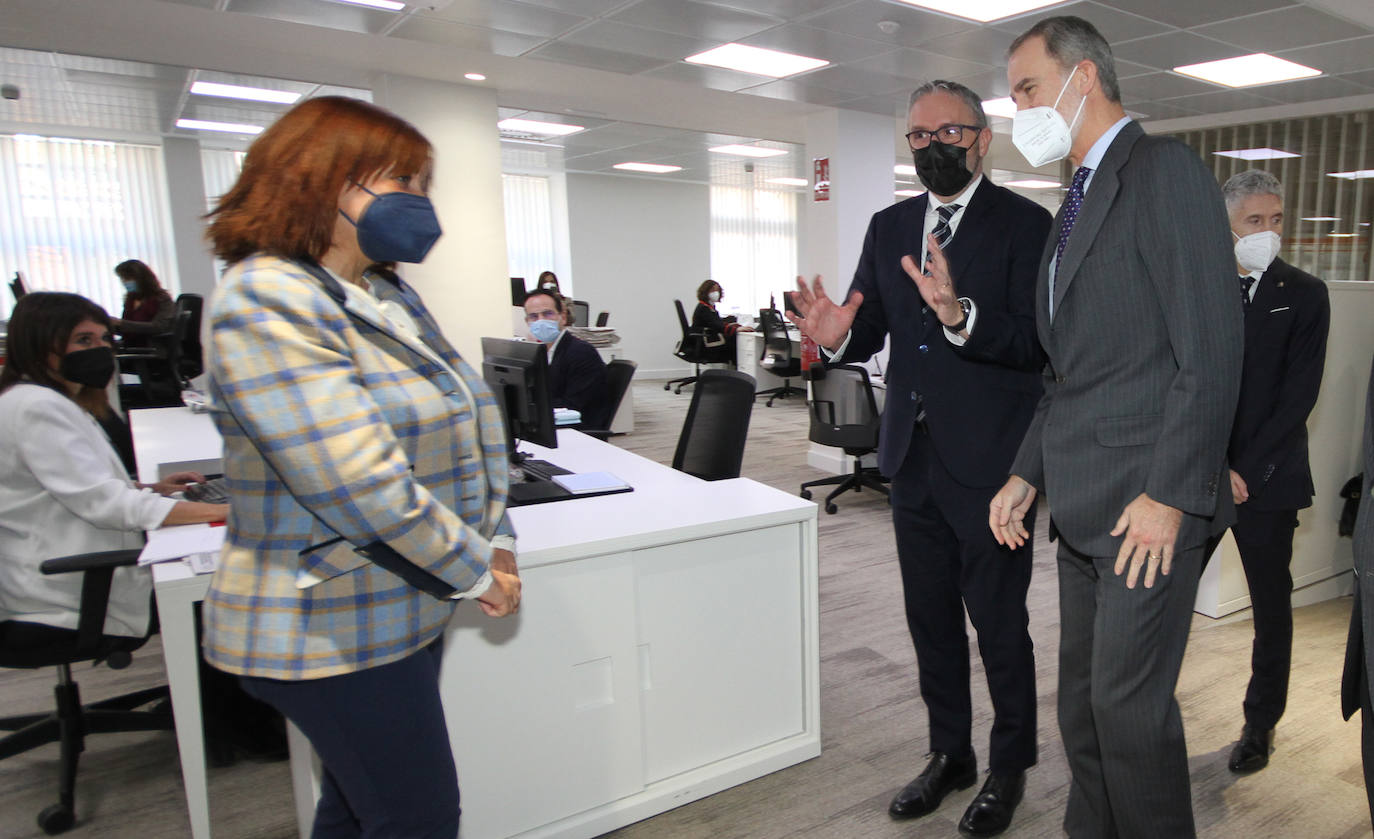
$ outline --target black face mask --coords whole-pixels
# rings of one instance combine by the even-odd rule
[[[913,150],[913,159],[919,180],[930,192],[938,196],[951,197],[960,193],[973,178],[973,174],[967,167],[967,148],[955,145],[947,145],[932,139],[928,146],[922,149]]]
[[[59,374],[68,381],[94,388],[106,388],[115,370],[115,354],[111,347],[97,347],[68,353],[62,357],[59,366]]]

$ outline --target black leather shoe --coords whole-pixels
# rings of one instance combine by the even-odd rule
[[[959,832],[965,835],[979,837],[1000,835],[1010,824],[1015,809],[1023,797],[1025,785],[1025,772],[1016,772],[1007,774],[990,774],[979,793],[967,809],[958,825]]]
[[[1247,723],[1243,727],[1240,739],[1232,749],[1227,766],[1233,773],[1248,774],[1265,768],[1268,764],[1272,733],[1272,729],[1264,730],[1253,727]]]
[[[913,818],[926,815],[936,810],[944,797],[951,791],[966,789],[974,783],[977,773],[976,759],[971,750],[966,756],[956,757],[940,752],[933,752],[925,770],[898,793],[890,803],[889,814],[895,818]]]

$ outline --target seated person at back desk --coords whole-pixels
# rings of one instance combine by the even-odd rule
[[[753,332],[752,327],[740,326],[734,316],[721,317],[716,309],[717,305],[723,298],[723,289],[717,281],[707,279],[697,289],[698,302],[692,317],[691,330],[704,336],[710,361],[727,361],[733,365],[736,361],[736,351],[735,334],[740,331]]]
[[[564,302],[560,295],[535,290],[528,295],[524,304],[527,324],[532,335],[547,346],[552,403],[556,406],[576,410],[582,415],[578,427],[592,429],[609,428],[609,398],[605,365],[596,349],[564,330]]]

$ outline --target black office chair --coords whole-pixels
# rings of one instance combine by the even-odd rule
[[[630,385],[637,367],[637,362],[624,359],[614,359],[607,364],[606,379],[608,401],[611,409],[607,415],[607,429],[580,429],[584,433],[602,440],[606,440],[615,433],[608,427],[613,424],[618,410]]]
[[[739,477],[754,400],[755,378],[745,373],[731,370],[707,369],[698,377],[673,460],[672,468],[709,480],[717,480]]]
[[[812,394],[809,440],[822,445],[842,448],[845,454],[853,458],[854,468],[852,474],[835,476],[801,483],[800,496],[806,500],[812,497],[811,486],[836,486],[825,498],[824,508],[829,515],[838,511],[834,499],[841,493],[852,490],[858,492],[867,487],[890,497],[888,481],[876,467],[863,467],[861,458],[878,450],[880,419],[867,371],[862,367],[854,365],[840,365],[827,369],[821,364],[814,364],[810,371]]]
[[[172,331],[150,337],[152,346],[145,348],[122,348],[117,355],[121,371],[135,374],[140,382],[136,385],[120,385],[121,402],[125,408],[173,407],[182,405],[181,392],[190,386],[190,380],[203,372],[203,352],[200,336],[204,297],[197,294],[181,294],[176,301]]]
[[[805,395],[804,389],[791,386],[789,378],[801,376],[800,359],[794,356],[792,349],[792,343],[786,328],[786,322],[777,310],[761,310],[761,330],[764,335],[764,353],[759,363],[762,368],[784,379],[784,385],[759,391],[755,397],[769,395],[766,405],[771,407],[775,399],[781,399],[796,395]]]
[[[674,389],[674,392],[680,394],[682,387],[696,383],[701,373],[700,365],[704,363],[713,363],[725,360],[728,354],[727,338],[723,335],[709,337],[691,328],[681,301],[675,299],[674,303],[681,330],[681,338],[674,350],[674,356],[694,365],[694,375],[671,379],[664,384],[664,390]]]
[[[151,688],[82,706],[77,683],[72,678],[70,665],[84,661],[103,662],[115,670],[129,666],[131,652],[144,644],[146,639],[102,635],[114,569],[136,563],[140,549],[126,549],[45,560],[40,567],[45,574],[82,572],[83,576],[78,628],[69,630],[13,621],[0,622],[0,667],[34,669],[53,666],[57,667],[56,708],[52,713],[29,714],[0,718],[0,731],[12,731],[0,741],[0,760],[52,742],[60,743],[59,802],[44,809],[36,819],[41,829],[50,835],[64,832],[75,824],[74,790],[78,763],[86,734],[173,729],[171,709],[132,710],[168,697],[167,687]]]

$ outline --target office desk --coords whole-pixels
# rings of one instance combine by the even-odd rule
[[[820,754],[816,506],[746,478],[707,483],[574,431],[559,431],[559,449],[521,448],[575,471],[611,470],[637,488],[635,492],[513,509],[524,589],[523,610],[513,618],[489,620],[472,603],[460,606],[446,636],[441,685],[463,796],[462,837],[592,837]],[[209,837],[194,633],[187,629],[194,601],[204,596],[209,581],[176,562],[155,568],[155,582],[194,838]],[[292,779],[305,835],[312,806],[311,767],[297,734],[292,736]],[[136,448],[143,452],[140,429],[173,433],[174,414],[139,422],[133,411]],[[189,420],[186,427],[204,435],[207,426]],[[194,444],[201,455],[213,442],[207,438]]]
[[[764,352],[764,336],[762,332],[737,332],[735,338],[737,346],[736,351],[737,369],[755,377],[758,391],[782,386],[784,382],[783,378],[776,375],[759,364]],[[800,359],[800,332],[791,328],[788,333],[792,346],[793,358]],[[799,380],[796,385],[801,385]]]

